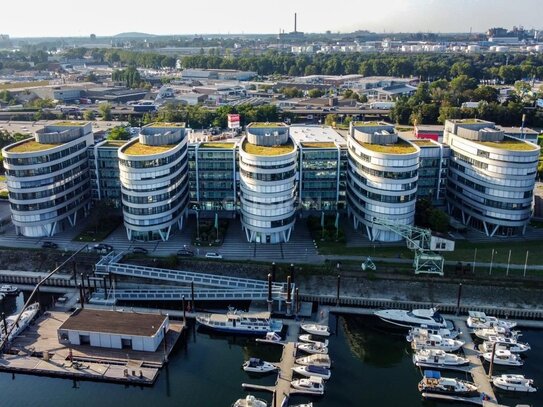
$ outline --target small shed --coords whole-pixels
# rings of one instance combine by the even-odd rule
[[[169,327],[169,316],[157,314],[84,309],[78,309],[58,328],[58,338],[60,343],[75,345],[83,345],[116,349],[127,349],[139,351],[155,352],[162,341]]]

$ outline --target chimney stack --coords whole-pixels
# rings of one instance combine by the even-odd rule
[[[294,31],[296,34],[297,30],[297,13],[295,13],[294,18]]]

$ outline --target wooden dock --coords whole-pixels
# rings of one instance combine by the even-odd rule
[[[71,314],[54,310],[44,314],[13,341],[10,347],[0,359],[0,371],[81,379],[149,385],[153,384],[158,376],[159,370],[167,360],[168,356],[177,342],[184,327],[182,323],[170,322],[170,327],[165,339],[159,346],[156,352],[146,352],[123,349],[113,349],[85,346],[76,346],[59,344],[57,330]]]
[[[479,352],[475,349],[475,345],[464,318],[462,317],[453,317],[452,320],[454,321],[456,328],[462,332],[459,339],[465,342],[463,349],[466,357],[470,362],[471,369],[469,370],[475,384],[481,392],[488,396],[492,402],[496,402],[496,397],[485,370],[482,363]]]
[[[451,401],[456,401],[474,404],[483,406],[483,401],[481,397],[464,397],[452,395],[444,394],[433,393],[423,392],[421,397],[428,399],[433,399]]]

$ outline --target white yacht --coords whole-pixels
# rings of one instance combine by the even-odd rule
[[[413,356],[413,361],[416,366],[430,367],[431,366],[439,367],[456,366],[460,366],[469,364],[469,359],[459,356],[455,354],[447,353],[442,350],[434,349],[424,349],[416,352]]]
[[[228,333],[254,335],[267,335],[268,332],[281,332],[283,325],[282,320],[275,320],[270,318],[270,312],[264,312],[254,313],[240,311],[230,308],[227,314],[205,314],[196,317],[197,322],[201,325],[214,330]]]
[[[232,407],[267,407],[267,403],[264,400],[258,399],[252,395],[249,395],[242,399],[238,399],[235,403],[233,403]]]
[[[491,336],[502,336],[510,338],[517,338],[521,336],[519,331],[512,331],[507,328],[501,327],[495,327],[491,328],[485,328],[475,329],[473,332],[474,335],[483,340],[487,340]]]
[[[9,285],[4,285],[0,286],[0,292],[1,294],[10,295],[15,295],[19,294],[20,290],[17,287]]]
[[[331,373],[329,369],[324,367],[312,365],[305,366],[297,366],[292,368],[294,372],[295,372],[303,376],[309,377],[314,376],[324,378],[322,379],[327,380],[331,377]]]
[[[415,327],[430,326],[438,328],[447,328],[452,325],[447,323],[443,317],[439,314],[435,308],[431,308],[429,309],[417,309],[410,311],[396,309],[382,310],[374,312],[375,315],[385,322],[398,326],[410,328]]]
[[[495,350],[494,359],[494,364],[500,365],[513,366],[522,366],[523,362],[520,356],[514,354],[507,350],[500,350]],[[492,359],[492,352],[487,352],[482,354],[485,361],[490,362]]]
[[[312,354],[311,355],[299,358],[296,359],[296,363],[300,365],[304,365],[306,366],[310,365],[328,368],[332,367],[331,366],[331,360],[328,354]]]
[[[242,367],[244,371],[254,373],[266,373],[271,372],[277,370],[277,368],[274,364],[270,363],[257,358],[250,358],[249,360],[243,363]]]
[[[296,348],[304,352],[311,354],[328,354],[328,348],[322,343],[297,343]]]
[[[438,335],[430,335],[428,336],[423,336],[415,338],[411,343],[411,347],[415,350],[426,349],[436,349],[450,352],[454,352],[460,349],[464,344],[464,342],[456,339],[452,339],[444,338]]]
[[[493,348],[494,343],[496,343],[496,350],[508,350],[513,353],[522,353],[532,349],[528,343],[523,343],[519,342],[514,338],[508,338],[501,336],[489,336],[487,341],[485,341],[480,345],[480,349],[484,352],[491,352]]]
[[[300,404],[289,406],[292,407],[313,407],[313,403],[311,402],[308,403]]]
[[[496,327],[494,326],[510,329],[516,327],[517,323],[514,321],[505,320],[496,318],[497,317],[488,316],[483,312],[473,311],[469,311],[469,316],[467,319],[467,326],[472,329],[489,328]]]
[[[418,383],[418,388],[420,392],[435,393],[469,397],[479,395],[478,390],[475,384],[473,383],[453,378],[441,377],[441,374],[437,371],[433,371],[425,370],[423,379]]]
[[[324,388],[323,379],[320,377],[310,376],[312,377],[293,380],[290,385],[295,389],[302,393],[321,395],[324,394]]]
[[[442,337],[442,338],[455,339],[462,333],[455,329],[451,330],[446,328],[440,328],[426,327],[422,327],[414,327],[410,329],[406,338],[407,342],[412,342],[414,338],[419,336],[438,335]]]
[[[497,388],[508,391],[523,392],[535,392],[538,390],[533,385],[533,380],[525,378],[523,375],[509,374],[503,374],[501,375],[492,377],[492,382]]]
[[[314,324],[301,324],[301,329],[310,334],[320,336],[324,336],[326,337],[330,336],[330,331],[328,326],[326,325]]]
[[[7,330],[9,334],[8,340],[10,341],[17,337],[21,333],[27,328],[31,321],[35,318],[39,311],[39,303],[33,303],[26,308],[24,312],[23,311],[16,326],[15,323],[20,314],[13,314],[6,318]],[[3,326],[3,322],[1,322],[0,337],[2,340],[5,336],[5,331]]]
[[[313,340],[310,334],[303,334],[299,336],[299,340],[306,343],[311,343],[318,344],[324,346],[328,346],[329,342],[326,338],[323,343],[322,341]]]

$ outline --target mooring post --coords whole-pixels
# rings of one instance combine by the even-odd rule
[[[337,284],[336,301],[336,306],[339,306],[340,304],[340,274],[338,274],[337,277]]]
[[[458,289],[457,300],[457,304],[456,315],[458,316],[460,312],[460,306],[462,290],[462,283],[459,283]]]
[[[494,365],[494,360],[496,348],[497,342],[494,342],[493,344],[491,356],[489,371],[488,376],[490,378],[492,378]]]
[[[2,312],[2,315],[1,315],[3,323],[4,333],[4,335],[7,335],[7,327],[5,314],[6,313]]]
[[[185,297],[183,294],[182,299],[183,316],[183,322],[186,328],[186,310]]]
[[[84,299],[82,286],[79,282],[77,285],[77,286],[79,290],[80,296],[79,301],[80,299],[80,303],[82,310],[84,307]]]
[[[295,296],[296,296],[295,300],[296,304],[296,317],[299,314],[300,310],[299,293],[299,289],[300,288],[296,287],[295,292]]]
[[[192,280],[191,285],[191,309],[194,313],[195,311],[195,298],[194,287],[194,283]]]
[[[166,326],[164,326],[163,329],[163,343],[164,359],[164,363],[168,363],[167,344],[166,337],[167,333]]]
[[[291,263],[290,266],[290,272],[291,282],[294,283],[295,281],[294,275],[295,276],[294,264]]]
[[[77,270],[76,262],[74,260],[72,263],[72,277],[74,281],[76,280],[76,276]]]
[[[81,283],[83,295],[85,295],[85,285],[84,274],[82,273],[80,273]]]
[[[276,263],[274,262],[272,262],[271,272],[272,276],[272,282],[275,282],[276,280]]]
[[[272,292],[272,275],[270,274],[268,274],[268,296],[267,300],[268,308],[268,312],[272,312],[273,305]]]
[[[289,316],[291,315],[291,303],[292,305],[291,296],[291,275],[287,276],[287,292],[286,311],[286,315]]]

